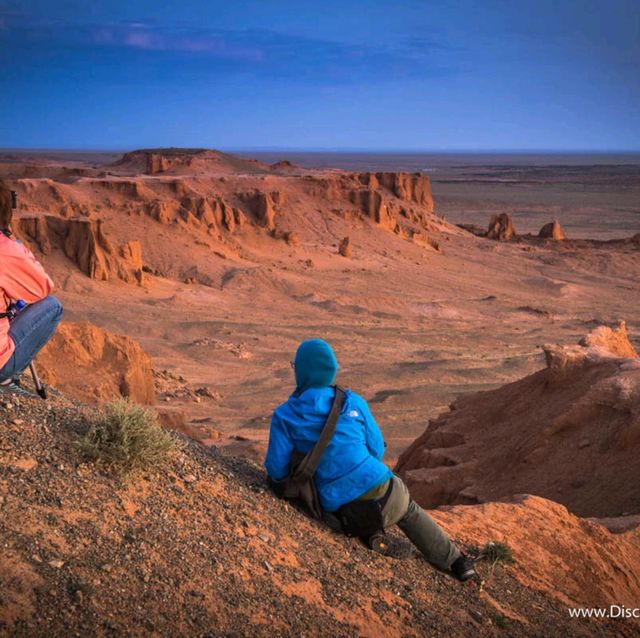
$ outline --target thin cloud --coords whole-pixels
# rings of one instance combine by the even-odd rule
[[[383,44],[358,44],[303,37],[266,29],[238,30],[218,30],[179,25],[169,27],[138,21],[99,24],[47,22],[17,14],[0,14],[0,23],[7,23],[7,28],[0,32],[0,43],[8,38],[16,45],[20,42],[44,51],[55,47],[110,50],[115,55],[131,50],[152,54],[175,55],[199,73],[214,72],[219,75],[239,73],[267,78],[296,79],[300,81],[342,83],[372,82],[406,77],[438,77],[455,74],[447,59],[448,44],[424,38],[391,38]],[[151,56],[147,63],[152,66],[157,63]]]
[[[256,61],[263,59],[263,51],[247,46],[239,46],[228,40],[231,34],[222,32],[218,33],[202,34],[197,32],[190,34],[184,34],[179,31],[149,27],[145,25],[130,25],[136,28],[115,28],[107,29],[108,38],[104,38],[105,28],[93,32],[93,40],[98,44],[117,45],[150,51],[167,51],[208,54],[214,56],[242,59]]]

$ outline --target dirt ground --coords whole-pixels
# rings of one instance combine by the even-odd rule
[[[269,493],[259,466],[175,435],[183,447],[163,465],[124,479],[80,457],[76,439],[86,428],[87,409],[54,392],[48,405],[36,398],[0,402],[0,540],[3,550],[0,556],[0,636],[22,637],[113,636],[195,636],[199,637],[256,636],[403,636],[569,636],[600,637],[616,635],[628,638],[637,635],[638,622],[632,619],[590,620],[570,618],[568,607],[634,606],[633,582],[637,583],[638,529],[614,536],[600,525],[573,517],[559,504],[533,497],[514,502],[455,508],[435,514],[446,530],[471,554],[490,540],[509,541],[516,563],[478,561],[479,579],[461,584],[430,566],[418,553],[399,560],[371,552],[358,541],[334,533]],[[593,579],[594,570],[608,578]]]

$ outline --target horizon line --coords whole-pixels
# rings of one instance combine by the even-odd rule
[[[418,155],[423,154],[452,154],[471,154],[475,155],[492,154],[529,155],[534,154],[557,155],[604,155],[608,154],[623,155],[640,155],[640,149],[579,149],[571,148],[563,149],[529,148],[460,149],[378,148],[356,147],[286,147],[266,146],[244,147],[217,147],[172,146],[162,145],[160,146],[130,147],[40,147],[31,146],[9,147],[0,147],[0,152],[58,152],[81,153],[124,153],[139,150],[198,148],[229,153],[334,153],[387,154],[391,155],[410,154]]]

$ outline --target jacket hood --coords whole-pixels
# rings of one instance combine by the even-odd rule
[[[311,388],[321,388],[331,386],[334,382],[339,366],[331,346],[325,341],[321,339],[304,340],[297,349],[294,362],[296,382],[296,392],[300,394]]]
[[[333,387],[324,387],[322,388],[309,388],[301,393],[297,390],[291,395],[287,404],[293,413],[302,421],[308,421],[315,422],[325,419],[332,406],[335,394]]]

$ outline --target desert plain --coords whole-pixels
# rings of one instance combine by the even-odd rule
[[[271,410],[293,390],[290,362],[301,339],[320,336],[334,345],[341,367],[339,382],[370,399],[393,459],[460,393],[493,388],[540,369],[544,343],[573,344],[597,324],[625,320],[632,340],[640,338],[639,256],[635,244],[608,244],[606,240],[630,238],[640,230],[640,161],[637,157],[591,158],[594,163],[614,161],[619,164],[584,165],[582,156],[560,165],[554,156],[512,157],[432,157],[356,155],[292,154],[295,164],[272,167],[283,155],[266,155],[260,163],[220,154],[196,168],[180,166],[148,176],[144,155],[119,166],[119,154],[21,154],[3,157],[2,174],[17,179],[20,216],[67,215],[102,221],[105,234],[116,247],[131,239],[139,241],[145,273],[141,282],[126,283],[111,275],[108,281],[89,279],[55,244],[41,262],[54,274],[67,321],[88,320],[107,330],[132,337],[151,355],[154,369],[182,377],[192,386],[209,388],[217,398],[199,401],[172,396],[182,383],[165,383],[155,399],[164,411],[180,413],[175,422],[206,425],[214,438],[238,434],[263,451]],[[431,179],[433,200],[426,218],[399,234],[372,219],[350,200],[353,184],[339,185],[344,176],[392,170],[396,172],[420,170]],[[163,198],[179,201],[238,191],[279,193],[272,222],[252,221],[232,231],[209,228],[191,214],[161,221],[140,210]],[[486,228],[492,214],[511,214],[516,233],[537,235],[542,225],[558,219],[569,241],[490,241],[460,229],[458,223]],[[351,256],[339,255],[339,243],[348,236]],[[388,192],[390,203],[403,206],[403,200]],[[293,232],[293,241],[273,236]]]

